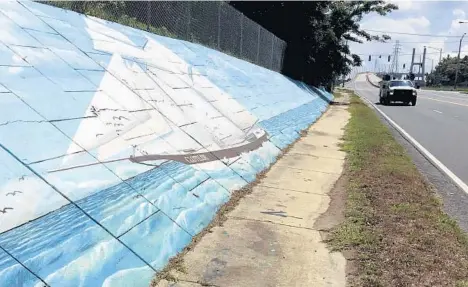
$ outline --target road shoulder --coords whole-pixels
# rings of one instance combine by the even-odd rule
[[[347,161],[344,172],[346,196],[345,221],[331,232],[329,244],[335,250],[341,251],[348,255],[348,262],[352,262],[353,272],[348,267],[348,281],[350,286],[466,286],[468,277],[468,239],[455,222],[443,212],[442,205],[433,188],[419,172],[403,148],[395,139],[390,131],[380,120],[376,113],[357,98],[353,96],[350,107],[351,119],[346,128],[343,147],[347,153]]]

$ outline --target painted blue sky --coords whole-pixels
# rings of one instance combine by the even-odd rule
[[[432,48],[443,49],[443,58],[448,54],[455,55],[458,50],[458,46],[460,37],[464,32],[468,33],[468,24],[459,24],[458,20],[468,20],[468,1],[391,1],[399,6],[398,10],[384,17],[376,14],[367,15],[361,22],[361,27],[365,29],[420,34],[428,34],[433,36],[425,36],[390,34],[392,40],[388,43],[380,43],[368,42],[361,44],[355,43],[351,44],[351,51],[360,55],[364,61],[363,66],[371,71],[375,68],[379,69],[383,69],[390,64],[387,59],[393,53],[393,46],[396,40],[401,41],[401,50],[399,60],[399,70],[403,70],[403,64],[406,64],[405,71],[407,71],[411,58],[412,49],[416,47],[416,61],[422,54],[424,46],[432,47],[427,50],[426,72],[436,66],[439,59],[439,51]],[[466,37],[462,44],[462,55],[468,55],[468,37]],[[368,61],[368,54],[377,55],[382,55],[382,57],[372,56],[372,62]]]

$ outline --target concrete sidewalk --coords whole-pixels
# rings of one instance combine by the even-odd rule
[[[319,230],[313,227],[317,218],[327,210],[330,203],[329,193],[342,172],[345,153],[339,150],[338,145],[343,134],[343,128],[350,117],[344,105],[332,105],[320,120],[311,127],[306,136],[299,140],[270,170],[266,175],[253,189],[252,193],[243,198],[235,209],[227,215],[228,219],[220,226],[214,228],[202,238],[195,248],[183,257],[184,272],[171,270],[170,274],[179,281],[176,282],[160,281],[158,286],[297,286],[345,286],[345,258],[339,253],[330,253],[323,242]]]

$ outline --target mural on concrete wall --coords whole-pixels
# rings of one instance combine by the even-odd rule
[[[219,207],[229,199],[232,192],[255,180],[256,175],[273,163],[282,149],[299,137],[299,132],[313,123],[326,107],[330,94],[292,81],[279,74],[198,45],[155,35],[99,19],[32,2],[2,2],[0,6],[0,164],[0,286],[148,286],[152,276],[189,243],[192,237],[208,225]]]

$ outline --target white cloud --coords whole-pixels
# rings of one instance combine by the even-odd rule
[[[427,28],[429,27],[431,23],[430,22],[426,17],[422,16],[414,18],[408,18],[403,20],[402,22],[407,25],[418,26],[423,28]]]
[[[419,1],[400,0],[392,0],[387,2],[395,4],[400,8],[397,10],[402,11],[406,11],[417,10],[421,8],[421,3],[417,2]]]
[[[431,23],[427,18],[423,16],[417,17],[410,17],[403,19],[391,19],[393,18],[375,16],[370,18],[366,21],[362,22],[361,27],[365,29],[372,29],[377,30],[397,32],[412,33],[423,33],[429,28]]]

